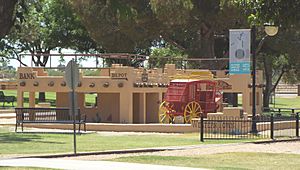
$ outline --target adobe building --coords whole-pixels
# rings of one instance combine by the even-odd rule
[[[172,77],[180,75],[188,76],[202,70],[176,70],[174,64],[167,64],[164,69],[151,69],[147,70],[143,68],[136,68],[124,66],[115,63],[111,68],[99,68],[99,75],[95,76],[84,76],[80,73],[80,81],[76,90],[78,105],[82,113],[87,114],[87,121],[91,122],[112,123],[158,123],[158,110]],[[17,95],[18,98],[17,107],[24,107],[24,94],[29,93],[29,107],[50,107],[49,103],[35,103],[36,92],[55,92],[56,96],[56,107],[69,107],[70,103],[69,94],[70,90],[67,86],[63,76],[48,76],[43,68],[31,67],[19,67],[17,83],[18,84]],[[242,107],[244,112],[251,114],[251,81],[251,75],[231,75],[225,74],[225,71],[216,71],[213,79],[222,80],[228,84],[223,91],[225,93],[237,93],[242,95]],[[257,113],[262,113],[262,88],[257,88]],[[87,106],[85,100],[87,94],[95,94],[95,104],[91,106]],[[262,85],[262,72],[257,72],[257,83]]]

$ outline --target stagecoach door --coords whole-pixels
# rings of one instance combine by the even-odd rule
[[[189,99],[190,97],[189,101],[195,101],[196,93],[195,95],[196,91],[196,87],[195,84],[190,84],[189,87]]]

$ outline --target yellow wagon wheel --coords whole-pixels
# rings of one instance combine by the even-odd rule
[[[172,122],[172,118],[168,113],[170,110],[169,103],[165,101],[164,101],[160,104],[158,116],[159,120],[159,123],[170,123]]]
[[[200,104],[198,102],[192,101],[193,102],[189,102],[186,106],[184,112],[184,119],[185,123],[191,123],[191,120],[194,118],[199,117],[202,112]]]

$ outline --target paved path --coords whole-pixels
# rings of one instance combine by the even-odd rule
[[[0,160],[0,166],[12,166],[17,167],[15,166],[30,167],[40,167],[49,168],[64,169],[81,170],[86,169],[90,170],[94,169],[113,170],[195,170],[199,168],[174,167],[173,166],[151,165],[147,164],[127,163],[120,162],[100,161],[88,161],[76,160],[56,159],[34,158],[21,158],[19,159],[4,159]]]

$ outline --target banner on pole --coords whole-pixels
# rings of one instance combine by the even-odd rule
[[[231,29],[229,33],[229,74],[250,74],[250,55],[251,48],[250,50],[251,38],[251,30],[249,29]]]

